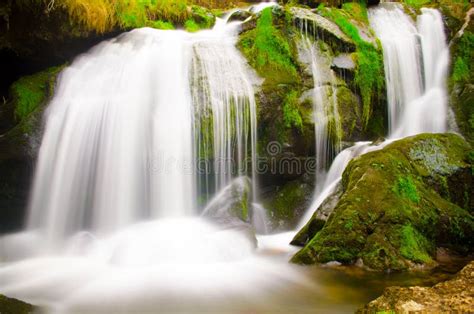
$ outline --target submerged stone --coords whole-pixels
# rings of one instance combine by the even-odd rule
[[[247,177],[239,177],[235,179],[216,196],[214,198],[204,210],[201,216],[212,218],[217,218],[221,219],[226,218],[238,218],[246,223],[250,221],[249,209],[251,206],[251,180]]]

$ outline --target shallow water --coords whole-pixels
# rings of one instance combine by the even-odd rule
[[[371,300],[379,296],[387,286],[431,285],[450,278],[463,264],[440,267],[432,271],[386,274],[366,271],[358,267],[338,266],[300,266],[287,263],[288,259],[298,248],[287,244],[295,233],[291,232],[267,236],[259,236],[257,249],[247,230],[219,227],[197,219],[174,219],[138,224],[111,237],[101,238],[82,237],[69,242],[67,251],[57,255],[41,255],[10,264],[0,265],[1,293],[38,305],[42,305],[46,312],[62,313],[93,312],[121,312],[212,313],[272,313],[276,312],[295,313],[351,313]],[[10,241],[20,245],[21,241]]]

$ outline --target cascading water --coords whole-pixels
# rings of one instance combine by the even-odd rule
[[[333,156],[337,155],[341,148],[341,138],[342,130],[337,99],[337,94],[335,73],[330,67],[323,54],[318,44],[318,35],[310,32],[307,25],[308,21],[304,20],[300,26],[301,39],[299,49],[300,59],[309,65],[313,79],[314,87],[311,91],[311,98],[313,105],[313,111],[315,127],[316,169],[316,193],[320,192],[321,182],[324,182],[327,172],[327,167]],[[312,31],[318,28],[311,27]]]
[[[369,9],[369,20],[383,46],[385,75],[387,90],[389,126],[388,140],[376,146],[368,142],[360,142],[351,147],[344,150],[337,156],[332,164],[326,179],[318,190],[322,191],[317,196],[299,224],[299,228],[305,225],[314,213],[328,196],[333,192],[340,181],[345,168],[352,159],[368,152],[381,149],[395,140],[404,137],[426,132],[446,132],[447,119],[446,80],[449,56],[441,14],[437,10],[425,8],[421,9],[422,14],[417,18],[417,27],[397,3],[384,3],[375,8]]]
[[[196,154],[203,163],[213,159],[213,166],[204,164],[202,170],[211,170],[215,173],[214,186],[210,187],[212,178],[209,171],[205,171],[200,189],[208,196],[211,190],[218,191],[227,186],[235,175],[242,176],[252,173],[252,195],[256,197],[256,178],[253,167],[249,171],[249,165],[256,164],[256,131],[257,127],[256,108],[253,85],[257,81],[249,73],[242,56],[235,49],[235,37],[227,36],[224,40],[198,43],[194,45],[193,65],[192,70],[193,101],[195,110],[195,129],[197,148]],[[251,158],[247,158],[249,151]]]
[[[40,149],[32,196],[28,229],[40,229],[48,234],[48,240],[54,241],[63,239],[80,230],[89,230],[95,233],[110,232],[142,219],[191,214],[195,203],[191,172],[186,172],[193,164],[190,94],[188,86],[188,67],[191,43],[186,41],[187,34],[183,32],[172,33],[143,29],[125,34],[116,39],[99,45],[89,53],[81,57],[62,73],[57,92],[47,110],[45,131]]]
[[[213,146],[214,170],[217,178],[215,191],[222,189],[235,176],[234,165],[238,176],[247,174],[247,152],[251,153],[249,164],[256,159],[256,112],[252,80],[245,62],[234,47],[235,36],[229,36],[229,29],[218,25],[215,31],[208,31],[194,36],[184,32],[171,32],[142,29],[125,34],[117,39],[100,45],[77,61],[62,74],[58,91],[48,109],[45,132],[39,156],[38,171],[34,184],[29,229],[39,228],[47,232],[50,239],[61,239],[80,230],[89,230],[95,233],[109,232],[139,220],[171,216],[181,216],[196,213],[194,154],[202,156],[201,147]],[[211,115],[211,131],[200,127],[206,121],[207,112]],[[195,142],[193,138],[192,120],[195,121]],[[198,152],[193,152],[193,144],[197,141]]]
[[[383,47],[389,118],[389,138],[399,138],[425,132],[446,132],[447,115],[446,82],[449,54],[441,15],[437,10],[425,8],[421,10],[422,14],[418,17],[416,26],[397,4],[388,3],[369,10],[369,17],[371,25],[381,41]]]
[[[227,23],[218,19],[215,29],[192,34],[181,31],[164,31],[149,29],[138,29],[101,44],[79,58],[61,74],[57,91],[47,111],[45,131],[40,151],[31,204],[31,212],[26,232],[0,238],[2,262],[9,261],[0,268],[0,293],[45,307],[48,311],[99,312],[134,311],[179,310],[188,311],[203,302],[211,306],[223,307],[231,299],[245,306],[248,294],[262,295],[262,290],[270,291],[278,287],[278,282],[306,282],[288,265],[274,262],[255,254],[256,239],[250,228],[244,224],[217,225],[197,216],[195,161],[209,152],[216,163],[215,193],[237,176],[251,173],[246,166],[256,160],[256,112],[253,86],[256,82],[250,69],[235,47],[239,23]],[[261,214],[251,217],[262,229],[265,225]]]

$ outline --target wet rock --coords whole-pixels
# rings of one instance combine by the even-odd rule
[[[346,35],[345,35],[335,23],[319,15],[312,12],[311,10],[297,7],[292,7],[290,11],[297,26],[308,31],[308,33],[312,34],[317,37],[322,39],[326,42],[330,44],[334,51],[347,52],[354,52],[356,49],[355,43]]]
[[[247,177],[239,177],[234,180],[214,197],[214,198],[204,210],[202,216],[216,219],[222,219],[237,218],[244,222],[250,222],[250,217],[249,210],[251,206],[251,180]]]
[[[388,271],[428,268],[436,266],[436,247],[444,247],[463,255],[467,254],[473,250],[474,222],[470,207],[472,195],[472,165],[468,157],[470,146],[460,137],[454,134],[422,134],[397,141],[380,150],[365,154],[351,161],[344,171],[342,181],[343,193],[329,218],[324,225],[291,260],[296,263],[307,264],[337,261],[346,264],[354,264],[359,258],[365,267],[375,270]],[[465,197],[464,204],[458,204],[455,197],[450,197],[450,185],[456,186]],[[438,190],[432,183],[438,181],[443,188]]]
[[[314,213],[310,220],[308,222],[295,236],[291,242],[292,245],[301,246],[305,246],[316,234],[318,232],[323,228],[326,222],[334,210],[343,192],[342,186],[343,185],[339,183],[332,194],[326,199]]]
[[[248,19],[248,18],[252,16],[252,15],[253,14],[248,11],[239,9],[232,13],[228,19],[228,22],[239,21],[244,21]]]
[[[349,71],[354,71],[355,69],[355,64],[351,54],[343,53],[338,55],[333,59],[333,66],[337,69]]]
[[[268,218],[271,224],[271,230],[292,230],[311,203],[313,195],[314,187],[312,183],[314,179],[311,175],[306,174],[295,180],[290,181],[281,186],[274,187],[263,195],[263,202],[269,214]]]
[[[33,313],[33,306],[29,304],[23,302],[16,299],[9,298],[5,296],[1,295],[0,296],[0,312],[3,314],[24,314]]]
[[[471,313],[474,308],[474,262],[469,262],[453,279],[437,284],[432,287],[392,287],[386,288],[382,296],[371,302],[356,313],[375,313],[384,312],[407,313]]]

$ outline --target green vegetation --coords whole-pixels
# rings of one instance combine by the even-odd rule
[[[372,111],[372,102],[381,94],[384,84],[383,61],[382,54],[379,43],[377,42],[378,47],[366,41],[360,36],[358,28],[351,22],[351,19],[364,23],[368,23],[367,16],[367,11],[364,4],[348,3],[340,9],[320,7],[320,13],[324,16],[334,21],[339,26],[341,30],[353,40],[357,47],[357,52],[353,55],[357,65],[354,80],[361,93],[363,106],[362,118],[365,126],[368,124]]]
[[[436,246],[447,247],[464,254],[472,246],[474,234],[474,218],[467,208],[459,207],[468,205],[463,191],[470,191],[471,164],[466,163],[469,157],[469,145],[459,136],[452,134],[423,134],[395,142],[378,151],[371,152],[351,161],[344,172],[342,182],[344,192],[330,217],[324,225],[291,260],[296,263],[309,264],[318,262],[323,263],[335,260],[344,263],[353,263],[359,259],[369,268],[377,270],[407,270],[415,263],[424,263],[431,266]],[[440,152],[447,154],[443,160],[449,165],[440,168],[447,170],[440,172],[430,172],[423,160],[417,159],[420,155],[411,153],[427,147],[425,143],[437,143]],[[458,197],[447,197],[438,191],[440,178],[444,178],[445,185],[442,189],[456,190]],[[454,163],[458,167],[449,167]]]
[[[400,252],[402,256],[412,261],[419,263],[426,263],[431,261],[431,257],[426,253],[433,249],[429,241],[418,232],[410,225],[406,225],[401,228],[400,237]]]
[[[273,219],[278,220],[282,220],[287,223],[291,224],[295,218],[297,218],[296,212],[299,207],[304,206],[306,199],[311,192],[312,188],[308,185],[300,181],[296,180],[286,183],[277,193],[272,201],[266,204],[265,203],[265,207],[271,209],[271,215]]]
[[[456,59],[455,59],[451,77],[450,79],[452,84],[457,83],[466,83],[470,80],[470,76],[471,76],[474,69],[472,64],[472,60],[474,60],[474,33],[467,31],[466,30],[457,43],[456,52]]]
[[[200,28],[198,24],[192,19],[190,19],[185,22],[185,27],[186,31],[191,32],[195,32],[200,30]]]
[[[398,177],[398,179],[395,185],[393,186],[392,191],[399,196],[402,197],[406,198],[416,203],[420,202],[420,198],[417,191],[416,186],[411,177]]]
[[[290,91],[287,96],[283,105],[283,117],[284,123],[286,128],[290,128],[293,126],[303,132],[303,121],[299,110],[299,106],[298,93],[295,91]]]
[[[175,25],[184,25],[188,20],[193,19],[196,24],[201,28],[211,27],[214,21],[214,17],[210,11],[193,4],[208,5],[213,1],[171,0],[58,0],[54,1],[48,0],[21,0],[18,5],[29,6],[33,6],[48,13],[54,10],[61,9],[66,11],[72,24],[81,25],[85,30],[100,33],[110,31],[116,27],[127,29],[142,27],[152,27],[162,29],[173,29]]]
[[[0,295],[0,305],[1,313],[8,314],[24,314],[33,313],[33,306],[31,305],[15,299],[8,298],[2,295]]]
[[[404,3],[416,9],[422,8],[421,7],[431,3],[433,1],[431,0],[403,0]]]
[[[52,94],[56,77],[62,67],[54,67],[32,75],[23,77],[12,84],[11,89],[15,104],[15,118],[19,121],[23,120],[31,113],[36,110],[39,106],[45,102],[46,98]]]
[[[245,33],[241,36],[240,45],[241,49],[251,65],[256,69],[258,73],[268,81],[276,82],[293,82],[298,79],[297,76],[296,62],[289,43],[281,31],[273,23],[272,7],[261,11],[261,15],[257,22],[256,28]]]
[[[451,102],[456,113],[458,125],[466,138],[472,143],[474,143],[474,106],[471,105],[474,101],[474,87],[472,83],[474,79],[474,68],[471,61],[474,60],[474,33],[470,31],[465,30],[462,36],[453,40],[453,42],[451,50],[454,61],[452,68],[452,72],[449,80],[449,84],[451,92]]]
[[[192,6],[191,10],[192,12],[192,17],[187,20],[184,25],[185,29],[190,32],[194,32],[198,31],[202,29],[206,29],[210,28],[214,25],[215,21],[215,16],[208,10],[202,7],[196,6]]]

